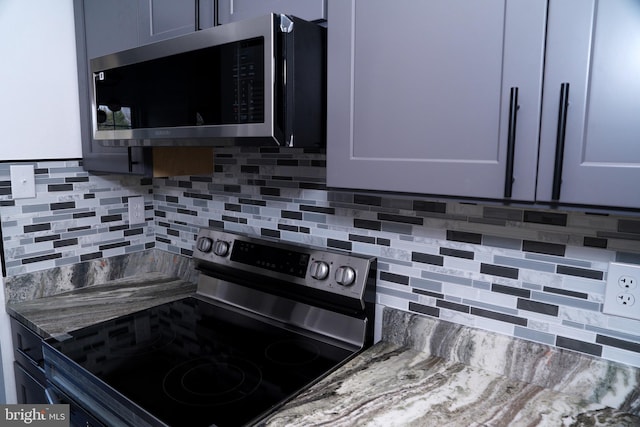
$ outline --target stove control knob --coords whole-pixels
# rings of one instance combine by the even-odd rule
[[[229,252],[229,250],[230,246],[228,242],[221,240],[217,240],[214,245],[213,250],[214,254],[215,254],[222,257],[226,256]]]
[[[340,266],[336,271],[335,275],[335,279],[337,283],[343,286],[349,286],[354,283],[356,278],[356,274],[355,270],[351,267],[347,266]]]
[[[311,264],[310,271],[311,277],[318,280],[324,280],[328,277],[329,273],[329,266],[326,262],[322,261],[316,261]]]
[[[213,243],[211,239],[207,237],[200,237],[202,238],[198,239],[197,244],[196,246],[198,250],[204,253],[207,253],[211,251]]]

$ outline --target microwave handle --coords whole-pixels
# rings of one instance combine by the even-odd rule
[[[293,31],[294,23],[288,16],[284,14],[280,14],[280,31],[283,33],[290,33]]]
[[[282,38],[280,57],[282,62],[283,74],[275,78],[281,79],[279,83],[281,86],[283,97],[281,101],[286,112],[283,133],[283,142],[284,146],[292,147],[294,142],[293,128],[295,110],[294,105],[295,101],[294,94],[294,89],[290,86],[295,84],[292,78],[294,75],[294,56],[293,52],[294,48],[293,37],[294,22],[287,15],[279,14],[279,29],[281,34],[278,36]]]

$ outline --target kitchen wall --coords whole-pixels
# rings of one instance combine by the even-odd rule
[[[587,210],[565,212],[527,207],[454,202],[407,195],[333,190],[325,187],[325,154],[301,149],[216,149],[214,175],[149,180],[122,176],[96,176],[83,172],[76,161],[38,163],[38,199],[12,201],[6,187],[0,199],[0,210],[8,276],[101,256],[109,256],[152,247],[187,256],[191,254],[195,234],[200,226],[223,226],[227,229],[375,255],[379,260],[378,303],[491,331],[566,348],[640,367],[640,322],[601,314],[601,310],[608,264],[611,260],[640,264],[640,218],[631,214],[609,214]],[[149,222],[141,227],[129,227],[125,215],[127,196],[145,194]]]
[[[0,91],[2,98],[0,105],[0,128],[2,132],[0,160],[16,160],[72,158],[81,156],[80,127],[73,5],[71,0],[1,0],[0,5],[0,54],[3,64],[0,68]]]
[[[73,4],[71,0],[0,0],[0,56],[2,63],[0,70],[0,92],[2,99],[0,106],[0,128],[2,132],[0,143],[0,161],[65,158],[76,158],[81,156],[77,75],[73,13]],[[3,375],[0,375],[0,387],[3,382],[6,393],[1,401],[16,403],[16,393],[13,372],[13,356],[8,316],[3,311],[0,315],[0,335]],[[3,170],[0,174],[0,213],[12,206],[7,193],[7,174]],[[0,305],[5,305],[3,293]],[[3,240],[0,232],[0,247]],[[16,239],[10,238],[9,245]]]
[[[142,250],[153,246],[154,236],[152,201],[152,180],[138,177],[111,175],[93,175],[84,171],[79,160],[59,160],[53,161],[10,162],[0,163],[0,218],[2,229],[6,277],[99,258],[108,257]],[[13,199],[10,178],[10,168],[12,164],[34,164],[36,191],[36,198]],[[129,226],[127,212],[127,197],[144,195],[148,221],[143,224]]]

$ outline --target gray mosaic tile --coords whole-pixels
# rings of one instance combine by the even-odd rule
[[[470,253],[476,261],[472,263],[457,263],[454,269],[428,271],[435,266],[396,258],[389,254],[379,257],[379,270],[409,278],[406,292],[394,289],[378,293],[378,302],[438,317],[441,310],[455,310],[457,304],[474,308],[468,316],[482,326],[510,334],[508,324],[514,328],[513,335],[548,344],[554,335],[538,331],[536,327],[551,327],[538,312],[517,311],[513,296],[508,302],[503,294],[493,302],[459,295],[461,291],[451,284],[467,286],[469,293],[489,294],[493,281],[502,285],[514,283],[531,292],[531,301],[576,310],[584,310],[585,317],[598,314],[603,291],[602,281],[562,273],[554,283],[535,283],[538,272],[542,278],[550,278],[548,266],[563,265],[560,272],[606,271],[602,264],[612,259],[640,264],[636,217],[592,215],[578,210],[568,212],[549,212],[535,208],[471,205],[449,201],[432,200],[426,197],[330,189],[324,188],[327,157],[322,153],[234,148],[216,149],[216,172],[214,176],[188,177],[149,180],[143,185],[138,177],[94,176],[81,171],[77,161],[38,161],[44,185],[73,184],[77,194],[71,198],[65,191],[57,191],[26,205],[12,203],[8,195],[0,195],[0,213],[4,238],[7,274],[17,274],[77,258],[88,259],[106,256],[98,249],[119,241],[128,245],[107,250],[131,253],[150,245],[162,251],[174,254],[189,253],[193,248],[193,237],[198,227],[207,225],[259,234],[277,233],[283,239],[292,241],[349,242],[355,251],[378,251],[383,245],[392,250],[418,239],[434,239],[432,251],[410,250],[427,253],[438,251],[446,237],[446,230],[481,235],[482,247],[450,247]],[[115,238],[109,228],[127,226],[126,207],[122,198],[132,194],[144,194],[149,208],[143,234],[131,232],[127,237],[123,227]],[[61,247],[43,256],[58,255],[62,257],[23,265],[20,260],[45,250],[40,247],[54,232],[63,240],[77,238],[79,245]],[[583,348],[584,323],[565,321],[559,346]],[[630,342],[633,335],[625,323],[612,322],[609,329],[593,331],[603,336]],[[326,220],[320,222],[317,217],[289,216],[285,212],[299,212],[299,204],[333,208],[335,213],[304,212],[309,215],[325,216]],[[51,203],[76,202],[75,208],[48,213]],[[560,254],[561,247],[566,247],[566,257],[534,253],[538,250]],[[404,218],[424,219],[423,225],[396,221]],[[440,307],[431,307],[423,303],[428,298],[439,300]],[[101,224],[102,218],[121,214],[118,220]],[[518,326],[527,322],[530,313],[536,328]],[[87,176],[87,183],[66,180],[77,176]],[[8,175],[8,165],[0,162],[0,175]],[[522,251],[522,240],[532,241],[527,246],[532,252]],[[572,296],[542,290],[559,289]],[[367,240],[351,239],[351,235],[367,236]],[[528,270],[518,279],[515,274],[519,269]],[[20,241],[28,249],[19,254]],[[467,261],[459,258],[446,257],[447,261]],[[261,193],[262,186],[272,189]],[[32,206],[46,204],[47,209]]]
[[[538,342],[550,345],[554,345],[556,337],[555,335],[522,327],[520,326],[515,326],[514,331],[514,336],[532,341]]]
[[[482,244],[486,246],[490,246],[500,248],[518,250],[522,247],[522,240],[518,239],[513,239],[506,237],[501,237],[486,235],[484,235],[482,239]]]
[[[80,257],[78,256],[71,256],[73,257],[62,258],[55,261],[55,266],[59,266],[76,264],[80,262]]]
[[[388,198],[384,197],[381,202],[383,207],[387,207],[396,210],[413,210],[413,201],[408,199]]]
[[[28,205],[22,206],[22,213],[29,214],[27,213],[32,213],[49,211],[50,209],[50,205],[48,204],[38,204],[36,205]]]
[[[471,314],[507,323],[511,323],[516,325],[527,326],[528,320],[525,318],[513,315],[505,314],[501,312],[497,312],[474,307],[471,307]]]
[[[541,262],[518,258],[506,257],[497,255],[494,257],[494,261],[499,264],[508,266],[512,267],[521,268],[540,271],[547,272],[554,272],[556,267],[555,264],[551,264],[547,262]]]
[[[510,308],[492,304],[487,303],[472,299],[464,298],[461,301],[465,304],[470,306],[484,309],[500,313],[511,315],[519,315],[518,310],[514,308]]]
[[[640,264],[640,253],[617,252],[615,260],[618,262],[633,264]]]
[[[523,210],[519,209],[510,209],[494,207],[485,207],[483,211],[483,217],[488,218],[501,219],[511,221],[517,221],[519,222],[523,220]]]
[[[604,275],[603,271],[592,270],[594,269],[581,268],[573,267],[565,265],[558,265],[556,271],[558,274],[562,274],[570,276],[581,277],[587,278],[595,280],[602,280]]]
[[[540,292],[532,292],[531,298],[535,300],[563,306],[567,306],[579,308],[586,310],[593,311],[600,311],[600,305],[599,303],[573,298],[557,295]]]
[[[482,262],[480,272],[484,274],[513,279],[518,279],[519,275],[519,270],[515,268],[491,264],[483,263]]]
[[[613,232],[601,231],[596,232],[597,237],[610,239],[614,239],[629,240],[636,241],[640,240],[640,234],[632,233]]]
[[[488,282],[476,280],[473,280],[472,282],[472,286],[475,288],[486,290],[491,290],[492,283]]]
[[[471,309],[468,305],[462,304],[457,303],[457,302],[446,300],[440,300],[440,299],[436,301],[436,305],[437,307],[447,309],[464,313],[470,313]]]
[[[468,221],[469,223],[473,223],[489,225],[496,226],[506,226],[508,221],[504,220],[487,218],[469,218]]]
[[[627,233],[640,234],[640,220],[626,220],[620,219],[618,222],[618,231],[625,233]]]
[[[523,288],[533,290],[537,290],[542,291],[543,287],[543,286],[538,284],[532,283],[523,282],[522,285]]]
[[[383,222],[380,226],[382,231],[389,233],[400,234],[410,235],[412,233],[413,227],[409,225],[400,224],[398,223],[387,222]]]
[[[409,284],[413,288],[436,292],[441,293],[442,291],[442,283],[437,281],[431,280],[426,280],[413,277],[410,277]]]
[[[613,330],[590,325],[587,324],[583,327],[587,330],[595,332],[605,335],[618,338],[625,340],[632,341],[640,343],[640,335],[636,334],[631,334]]]
[[[419,300],[419,296],[410,292],[403,292],[399,290],[390,288],[383,286],[377,286],[377,292],[386,295],[397,297],[407,301],[411,301],[418,302]]]
[[[66,174],[64,175],[75,173],[80,173],[82,174],[86,173],[82,167],[78,166],[71,166],[67,167],[49,167],[49,173],[52,174]]]
[[[569,326],[576,329],[585,329],[585,325],[581,323],[567,320],[563,320],[562,323],[562,325]]]
[[[437,281],[453,283],[468,286],[472,286],[472,279],[458,276],[450,275],[423,270],[421,273],[421,277],[427,279],[437,280]]]
[[[556,346],[596,356],[601,356],[602,352],[602,346],[578,340],[572,339],[567,337],[557,336],[556,341]]]
[[[327,220],[326,215],[322,214],[318,214],[309,212],[304,212],[303,215],[303,220],[307,222],[326,224]]]
[[[558,264],[559,263],[579,267],[590,268],[592,263],[588,261],[572,259],[550,255],[537,254],[531,253],[526,253],[524,258],[528,259]]]

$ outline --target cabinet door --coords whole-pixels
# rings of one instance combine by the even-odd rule
[[[138,0],[139,26],[139,45],[146,44],[208,28],[214,25],[214,0]]]
[[[105,148],[93,143],[90,111],[91,105],[89,85],[92,80],[89,65],[89,59],[95,57],[138,46],[137,6],[129,0],[121,0],[105,2],[74,0],[74,18],[76,34],[76,45],[78,66],[79,108],[84,169],[98,172],[150,174],[151,167],[147,160],[150,156],[148,149],[138,148],[115,147]]]
[[[87,58],[93,58],[138,46],[138,38],[137,5],[129,0],[116,0],[108,2],[90,1],[74,1],[75,19],[77,27],[79,18],[84,19],[84,29],[82,33],[85,37]],[[77,32],[76,37],[81,38]],[[77,14],[82,11],[82,16]]]
[[[330,186],[473,197],[502,198],[505,194],[505,183],[512,181],[512,199],[532,200],[535,194],[535,182],[546,11],[545,0],[484,0],[471,2],[464,0],[401,0],[391,3],[383,0],[331,0],[328,5],[328,104],[327,181]],[[517,114],[513,163],[513,181],[507,172],[509,120],[510,110]],[[511,103],[511,88],[518,88],[518,102]]]
[[[44,385],[40,383],[34,378],[18,363],[14,361],[14,372],[16,384],[17,399],[17,403],[22,404],[43,404],[47,403],[47,398]]]
[[[322,20],[326,19],[326,0],[263,0],[259,1],[253,0],[218,0],[218,19],[220,24],[232,22],[255,17],[272,12],[290,14],[309,21]]]
[[[538,187],[537,199],[543,201],[639,208],[640,203],[640,4],[637,0],[551,0],[549,9],[548,40],[546,58],[544,99],[542,117]],[[567,102],[564,115],[560,115],[561,87],[565,89]],[[561,142],[564,129],[564,150]]]

